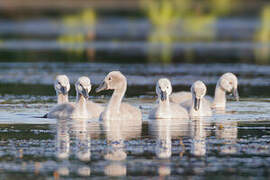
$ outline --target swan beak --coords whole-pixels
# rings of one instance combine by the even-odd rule
[[[60,90],[62,93],[62,94],[66,95],[68,92],[67,91],[67,87],[63,87],[63,85]]]
[[[103,80],[102,84],[100,84],[98,88],[96,90],[97,93],[104,90],[107,90],[108,87],[106,82],[104,81]]]
[[[200,107],[200,98],[196,98],[195,96],[194,108],[197,112],[198,111]]]
[[[167,100],[167,92],[165,91],[161,91],[161,100],[163,101]]]
[[[239,101],[239,94],[237,89],[236,87],[233,91],[233,96],[234,96],[236,101]]]
[[[88,99],[89,98],[88,91],[85,89],[82,90],[82,96],[83,94],[84,98]]]

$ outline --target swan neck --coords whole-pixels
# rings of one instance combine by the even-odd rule
[[[108,109],[113,112],[119,112],[121,103],[125,93],[125,89],[116,89],[118,90],[114,90],[114,91],[108,105]]]
[[[160,106],[164,106],[168,108],[170,107],[170,102],[168,97],[165,101],[162,101],[159,97],[159,104]]]
[[[217,84],[215,91],[215,95],[213,104],[217,107],[224,107],[225,109],[226,103],[226,94],[224,90],[218,85]]]
[[[57,103],[59,104],[68,103],[68,94],[64,95],[65,94],[58,94],[57,97]]]
[[[202,100],[200,100],[199,104],[199,108],[197,111],[195,108],[195,97],[193,94],[192,99],[192,101],[190,110],[194,112],[201,112],[202,106]]]
[[[87,101],[83,95],[77,93],[77,97],[76,95],[78,105],[82,107],[85,106],[86,106],[86,101]]]

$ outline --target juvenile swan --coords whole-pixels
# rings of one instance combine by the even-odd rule
[[[233,93],[234,96],[237,101],[239,100],[238,89],[237,91],[238,84],[238,80],[236,76],[232,73],[229,72],[222,75],[218,81],[216,86],[214,99],[212,103],[211,102],[211,107],[214,109],[218,109],[225,110],[226,108],[226,92],[231,93]],[[176,93],[173,93],[170,97],[170,101],[176,103],[180,103],[180,104],[188,100],[191,101],[192,95],[191,93],[187,92],[180,92]],[[212,98],[208,98],[206,99],[210,99]]]
[[[107,106],[103,112],[100,117],[101,120],[106,120],[115,119],[122,120],[120,119],[127,120],[137,120],[141,121],[142,117],[141,111],[137,108],[130,105],[126,103],[122,103],[122,100],[126,91],[127,87],[127,81],[125,76],[119,71],[113,71],[108,74],[100,85],[95,92],[99,92],[103,90],[110,90],[108,89],[114,90],[114,91],[110,100]]]
[[[156,108],[152,109],[149,115],[149,118],[152,119],[163,119],[174,118],[172,119],[179,118],[188,118],[189,116],[187,110],[177,104],[173,103],[170,103],[169,98],[170,95],[172,91],[171,81],[170,83],[169,79],[163,78],[161,79],[159,79],[156,85],[156,92],[158,96],[158,103]]]
[[[78,79],[75,85],[77,96],[76,94],[76,99],[77,97],[76,103],[67,103],[61,104],[55,107],[52,111],[48,113],[47,117],[50,118],[57,118],[61,119],[66,118],[92,118],[91,113],[89,113],[87,109],[87,105],[88,93],[90,92],[91,88],[90,79],[87,77],[83,76]]]
[[[197,81],[191,86],[192,102],[189,110],[190,112],[190,117],[210,116],[212,115],[211,107],[210,107],[208,102],[203,99],[204,95],[205,96],[207,89],[205,85],[202,81]]]
[[[212,105],[213,108],[218,109],[225,109],[226,107],[226,92],[232,93],[237,101],[239,101],[239,96],[237,88],[238,88],[238,80],[236,76],[232,73],[224,73],[220,78],[217,83],[215,91],[215,96]]]
[[[69,78],[65,75],[58,75],[56,78],[55,82],[54,83],[54,87],[56,92],[57,98],[57,104],[67,103],[68,101],[68,93],[70,89],[70,87]]]

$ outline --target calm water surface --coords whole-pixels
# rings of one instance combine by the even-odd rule
[[[180,64],[172,65],[147,65],[137,64],[133,65],[107,64],[69,64],[23,63],[19,64],[4,63],[0,65],[0,154],[0,179],[20,177],[24,175],[26,179],[78,179],[84,177],[100,179],[104,179],[110,176],[116,176],[124,178],[141,179],[148,177],[168,177],[172,179],[187,178],[217,178],[224,179],[230,177],[244,179],[248,177],[258,177],[268,180],[270,163],[270,110],[269,101],[270,93],[268,93],[270,67],[241,64],[229,65],[219,64],[203,65]],[[143,115],[143,125],[141,126],[123,121],[100,122],[96,120],[61,120],[38,118],[50,110],[56,102],[52,85],[54,76],[63,72],[70,77],[72,83],[81,75],[86,75],[90,77],[95,87],[109,71],[119,69],[127,76],[129,85],[125,101],[142,109]],[[211,118],[188,120],[177,120],[152,121],[148,119],[148,113],[155,103],[154,83],[159,77],[169,77],[176,90],[188,90],[191,83],[197,79],[203,79],[208,86],[209,94],[213,94],[215,84],[220,75],[228,70],[236,73],[239,78],[240,94],[240,102],[229,100],[226,113],[216,114]],[[100,104],[105,105],[109,99],[110,93],[98,95],[90,93],[92,99]],[[75,101],[73,89],[71,95],[71,101]]]

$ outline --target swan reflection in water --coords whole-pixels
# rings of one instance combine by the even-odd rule
[[[59,120],[57,125],[56,146],[56,157],[60,160],[64,162],[70,157],[70,154],[74,154],[77,159],[83,163],[75,172],[81,176],[90,176],[91,173],[90,166],[85,164],[91,160],[91,139],[96,137],[100,140],[101,134],[105,133],[106,143],[104,157],[105,161],[104,166],[104,174],[108,176],[127,176],[127,162],[126,143],[132,139],[140,139],[142,128],[141,122],[120,120],[106,120],[102,122],[89,122],[81,120],[75,120],[71,121],[63,120]],[[154,161],[158,162],[156,171],[159,176],[167,176],[171,174],[171,156],[173,156],[181,158],[185,153],[185,152],[190,150],[190,154],[196,156],[205,156],[207,153],[207,136],[210,136],[211,131],[206,129],[211,125],[212,122],[205,118],[193,118],[191,119],[182,120],[170,119],[160,119],[150,120],[145,122],[148,132],[156,142],[154,146],[155,157]],[[215,134],[216,138],[221,139],[223,143],[219,152],[229,154],[237,152],[235,146],[237,138],[237,122],[215,122],[216,127]],[[62,176],[70,174],[70,169],[64,166],[60,167],[57,172]],[[179,144],[175,145],[172,140],[176,140]]]
[[[152,137],[156,139],[155,152],[156,156],[159,160],[159,165],[157,171],[160,177],[161,176],[167,176],[171,174],[170,162],[170,158],[172,155],[172,139],[178,139],[182,137],[188,136],[189,132],[189,119],[155,119],[153,120],[149,120],[149,133]],[[182,146],[182,152],[186,149]]]
[[[125,146],[124,142],[127,140],[138,138],[141,136],[141,130],[142,126],[141,121],[137,121],[117,120],[113,119],[115,120],[104,120],[102,124],[102,126],[106,136],[107,148],[107,150],[104,156],[105,159],[108,160],[108,164],[106,166],[104,170],[104,173],[109,176],[125,176],[127,172],[126,163],[122,160],[126,160],[127,155],[125,151]]]
[[[193,117],[191,121],[190,132],[190,136],[192,140],[191,147],[191,154],[195,155],[196,156],[205,156],[206,154],[206,129],[205,129],[207,125],[207,119],[202,117]]]
[[[183,143],[182,139],[186,138],[190,139],[191,144],[190,153],[195,156],[206,156],[206,138],[207,134],[206,127],[210,126],[210,123],[207,122],[207,118],[199,117],[195,117],[191,119],[157,119],[149,121],[149,134],[156,139],[155,152],[156,156],[159,160],[159,163],[157,171],[160,176],[167,176],[171,174],[171,170],[170,165],[171,157],[172,155],[182,157],[186,150],[185,145],[187,143]],[[179,140],[180,138],[180,143],[176,148],[172,148],[172,139]],[[174,151],[179,151],[180,149],[180,154],[178,154]]]
[[[63,161],[68,160],[71,154],[75,153],[75,157],[82,162],[89,162],[91,159],[91,136],[98,136],[99,131],[99,124],[95,122],[90,123],[84,119],[76,119],[60,120],[60,118],[57,122],[56,143],[56,156],[58,159]],[[77,174],[81,176],[90,176],[91,171],[89,166],[82,165],[77,168]],[[65,176],[69,175],[69,169],[63,165],[58,170],[59,175]],[[75,141],[75,148],[70,147],[71,139]],[[71,151],[71,149],[74,149],[74,152]]]
[[[237,148],[236,143],[237,145],[238,130],[237,125],[239,124],[235,121],[228,121],[226,122],[217,122],[215,123],[216,129],[215,134],[217,139],[218,139],[222,140],[222,144],[220,148],[220,152],[226,154],[234,154],[237,152]]]

